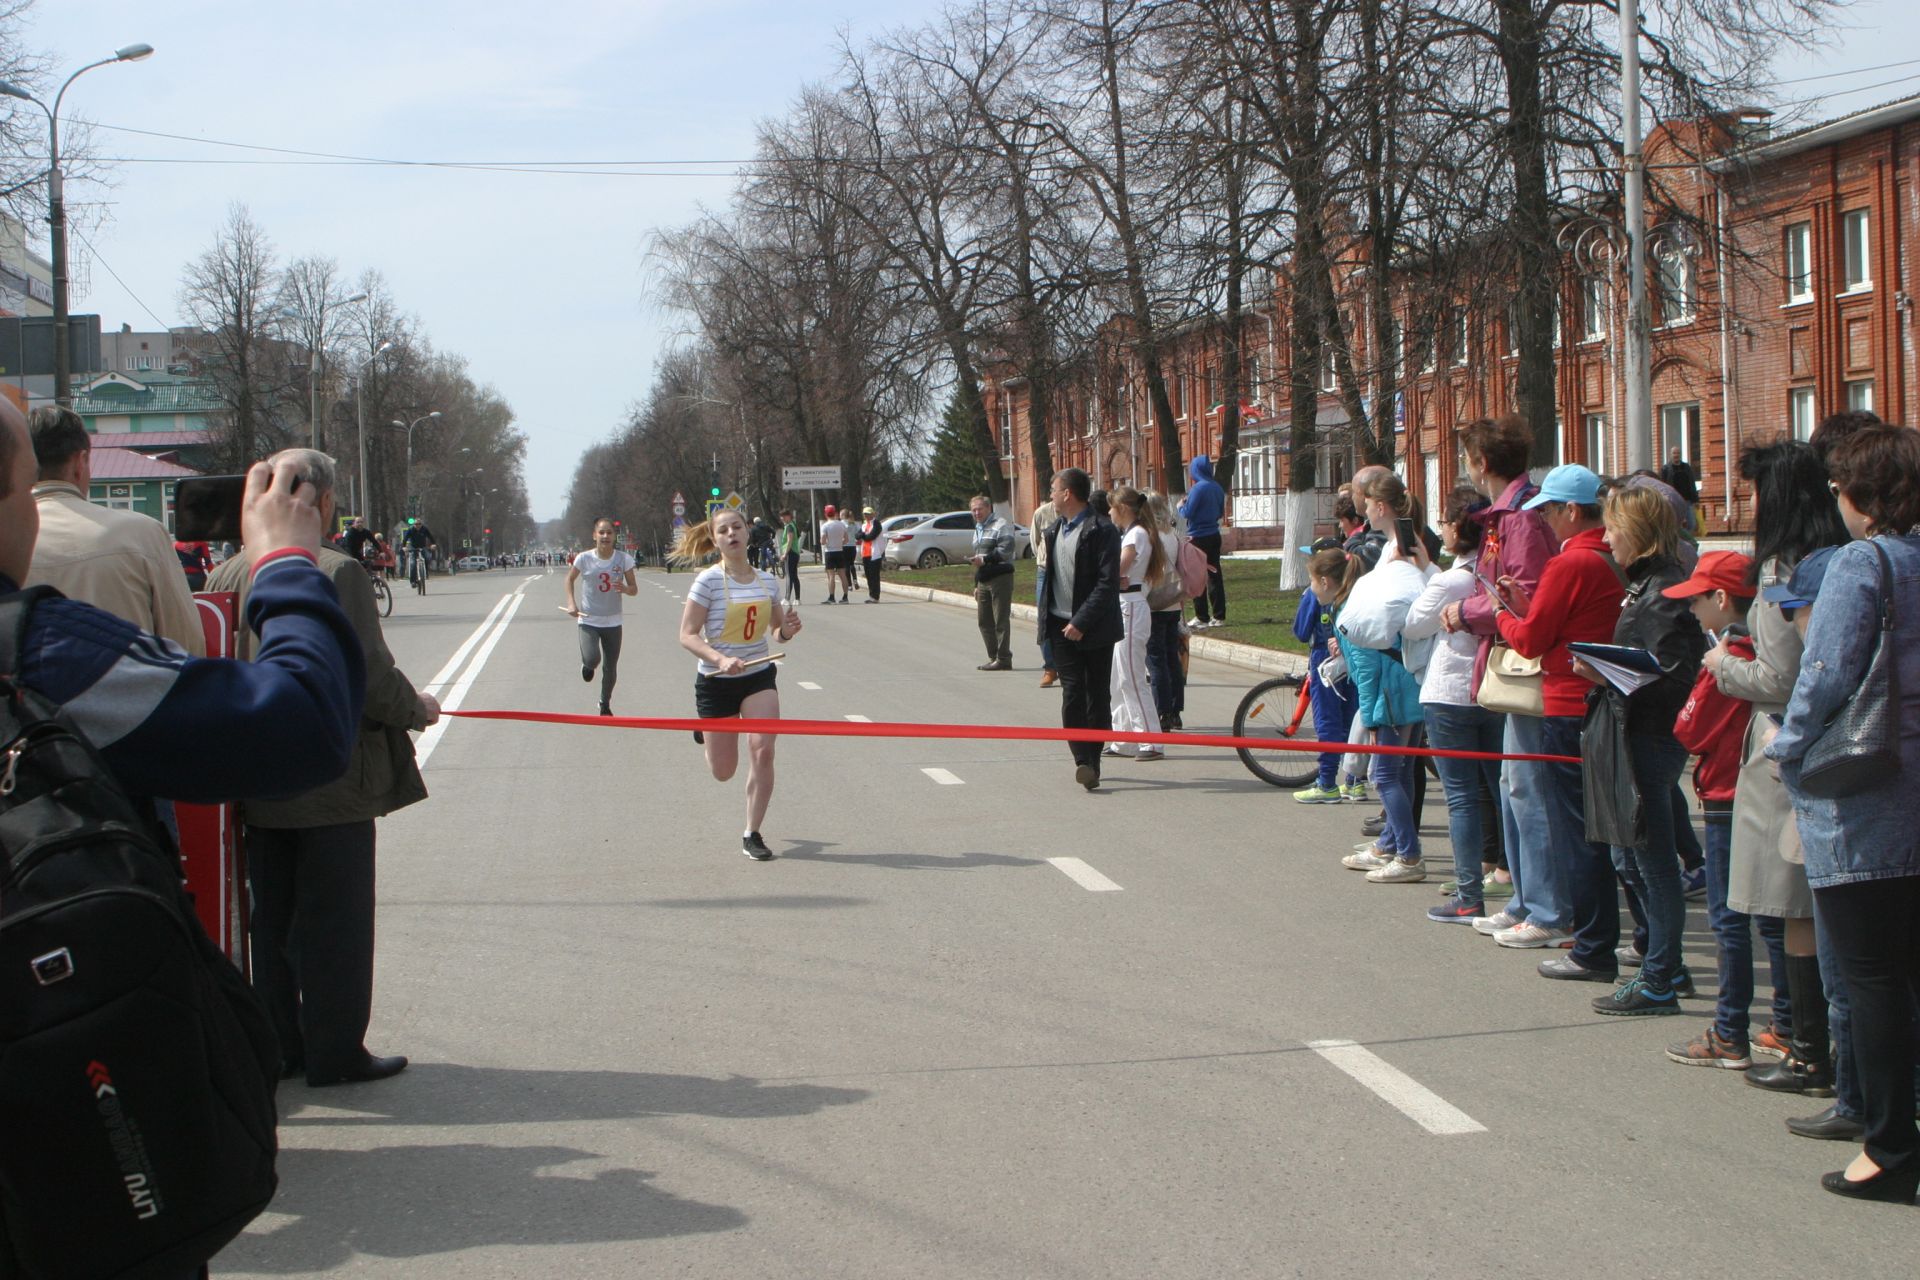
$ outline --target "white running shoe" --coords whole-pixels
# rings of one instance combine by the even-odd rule
[[[1512,928],[1523,922],[1521,918],[1514,915],[1508,910],[1502,911],[1474,920],[1472,926],[1477,933],[1490,936],[1500,931]]]

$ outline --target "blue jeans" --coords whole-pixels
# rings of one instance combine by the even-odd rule
[[[1156,710],[1163,721],[1168,717],[1184,710],[1184,678],[1179,661],[1179,628],[1181,612],[1168,610],[1151,612],[1147,662]]]
[[[1413,807],[1411,770],[1421,764],[1418,757],[1381,754],[1373,756],[1371,774],[1386,812],[1386,825],[1378,842],[1381,848],[1406,861],[1420,861],[1422,857],[1418,830]],[[1413,726],[1387,726],[1377,727],[1377,742],[1384,746],[1406,745],[1412,736]]]
[[[1681,964],[1681,943],[1685,922],[1685,906],[1675,840],[1674,785],[1684,768],[1688,754],[1670,733],[1629,733],[1627,742],[1633,777],[1643,805],[1645,836],[1641,846],[1613,846],[1612,855],[1616,866],[1633,866],[1639,871],[1648,936],[1641,976],[1655,989],[1671,988]]]
[[[1501,762],[1465,760],[1439,756],[1434,760],[1446,797],[1458,898],[1469,904],[1483,903],[1481,864],[1484,856],[1485,835],[1482,823],[1481,782],[1498,794]],[[1504,717],[1478,706],[1425,703],[1424,707],[1429,744],[1437,749],[1500,753],[1504,738]]]
[[[1703,850],[1706,873],[1708,922],[1717,942],[1719,965],[1719,992],[1715,1017],[1716,1028],[1722,1038],[1739,1045],[1749,1042],[1751,1004],[1755,989],[1752,930],[1756,924],[1769,957],[1773,990],[1773,1019],[1783,1027],[1791,1025],[1785,974],[1784,919],[1764,916],[1756,917],[1732,910],[1728,905],[1732,814],[1731,809],[1705,809]]]
[[[1501,774],[1502,819],[1514,893],[1507,911],[1517,918],[1531,920],[1544,927],[1565,928],[1570,915],[1566,877],[1553,856],[1552,835],[1549,828],[1546,766],[1536,762],[1506,761]],[[1544,723],[1540,717],[1508,715],[1503,740],[1508,754],[1543,754]]]
[[[1357,708],[1357,696],[1351,681],[1342,681],[1339,685],[1329,686],[1315,672],[1309,674],[1311,706],[1317,739],[1322,742],[1347,742]],[[1329,752],[1319,754],[1317,784],[1321,789],[1329,789],[1336,785],[1343,752]]]
[[[1835,1107],[1838,1114],[1861,1121],[1865,1114],[1865,1103],[1855,1066],[1851,1032],[1851,1004],[1837,954],[1832,947],[1830,925],[1821,918],[1819,894],[1815,894],[1817,954],[1823,983],[1829,1006],[1829,1030],[1835,1086]],[[1791,1023],[1776,1011],[1775,1019],[1784,1028],[1790,1028]]]
[[[1554,862],[1565,878],[1568,895],[1566,926],[1575,934],[1571,958],[1587,970],[1617,972],[1620,928],[1617,886],[1610,848],[1586,838],[1583,770],[1579,764],[1542,764],[1538,766],[1546,777],[1547,816]],[[1542,747],[1547,754],[1579,757],[1581,753],[1582,718],[1571,716],[1551,716],[1542,718]]]

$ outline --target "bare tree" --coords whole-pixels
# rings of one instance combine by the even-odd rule
[[[289,377],[284,343],[280,341],[275,307],[280,282],[272,244],[243,204],[234,203],[212,246],[186,267],[179,302],[184,313],[200,331],[192,341],[193,352],[224,406],[222,462],[236,470],[289,442],[283,418]]]

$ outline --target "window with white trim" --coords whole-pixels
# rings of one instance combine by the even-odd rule
[[[1595,341],[1603,338],[1607,335],[1609,316],[1609,303],[1607,281],[1603,275],[1591,274],[1582,278],[1581,285],[1582,317],[1582,341]]]
[[[1870,378],[1850,381],[1846,383],[1847,402],[1849,410],[1873,412],[1874,408],[1874,380]]]
[[[1675,325],[1692,321],[1697,305],[1696,274],[1692,255],[1677,250],[1656,255],[1655,271],[1659,320],[1662,325]]]
[[[1793,304],[1810,301],[1813,297],[1813,285],[1811,255],[1811,223],[1801,222],[1786,226],[1783,236],[1783,270],[1786,286],[1786,303]]]
[[[1794,439],[1804,441],[1810,439],[1815,425],[1815,390],[1812,386],[1790,388],[1789,393],[1789,416],[1791,433]]]
[[[1608,450],[1609,434],[1607,414],[1601,413],[1584,414],[1583,431],[1585,454],[1585,465],[1597,474],[1606,475],[1609,471]]]
[[[1841,218],[1844,287],[1848,291],[1870,289],[1872,284],[1870,244],[1870,214],[1868,210],[1860,209],[1842,213]]]
[[[1673,449],[1679,449],[1683,460],[1693,464],[1700,456],[1700,406],[1698,401],[1663,405],[1658,409],[1659,436],[1656,452],[1656,463],[1663,463]]]
[[[1453,362],[1457,366],[1464,366],[1469,360],[1469,317],[1464,308],[1455,314],[1452,352]]]

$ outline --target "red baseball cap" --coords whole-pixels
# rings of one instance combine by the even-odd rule
[[[835,505],[829,504],[823,507],[823,515],[828,518],[833,518],[836,513]]]
[[[1752,598],[1757,591],[1750,577],[1752,559],[1743,553],[1730,551],[1715,551],[1702,554],[1693,572],[1687,579],[1663,591],[1664,596],[1677,599],[1689,599],[1718,590],[1725,590],[1734,597]]]

